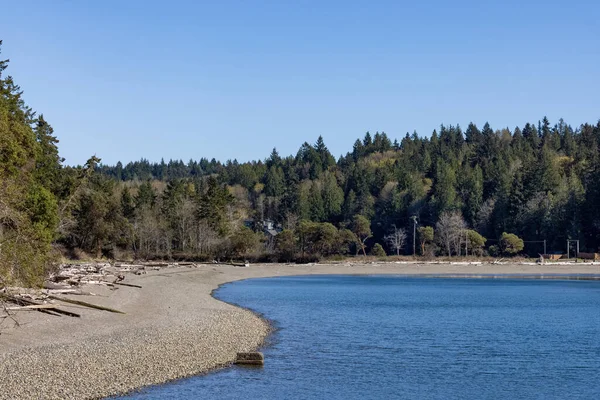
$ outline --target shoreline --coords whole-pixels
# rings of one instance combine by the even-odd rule
[[[195,268],[184,267],[168,268],[138,276],[128,274],[126,282],[141,285],[143,289],[121,288],[117,290],[92,285],[85,287],[98,295],[70,297],[125,311],[125,316],[73,306],[82,318],[55,317],[35,312],[23,312],[18,315],[21,327],[0,330],[0,399],[36,398],[40,399],[101,398],[132,392],[141,388],[208,372],[231,364],[237,352],[255,350],[263,345],[272,329],[267,316],[261,316],[250,310],[216,299],[213,294],[221,285],[239,280],[283,276],[320,275],[388,275],[441,278],[577,279],[600,280],[600,265],[587,263],[566,265],[496,264],[461,264],[355,263],[348,262],[337,264],[256,264],[246,268],[223,265],[205,265]]]

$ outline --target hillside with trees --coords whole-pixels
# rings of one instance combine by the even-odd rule
[[[150,218],[159,238],[172,238],[155,255],[214,253],[220,243],[241,234],[240,228],[250,221],[253,232],[262,232],[262,221],[271,221],[284,232],[267,252],[291,254],[369,254],[378,244],[388,254],[447,255],[500,255],[527,254],[533,256],[543,253],[545,240],[547,251],[564,251],[566,239],[579,239],[582,250],[596,251],[600,245],[599,172],[598,144],[600,140],[600,123],[582,125],[574,129],[562,120],[553,125],[545,118],[535,124],[529,122],[522,127],[494,129],[488,124],[480,128],[470,123],[464,132],[460,126],[442,126],[426,138],[414,133],[393,141],[384,133],[367,134],[354,142],[351,152],[335,160],[320,136],[314,144],[304,143],[296,155],[281,157],[275,149],[265,160],[243,163],[234,160],[223,163],[207,159],[151,163],[146,160],[113,166],[100,165],[96,171],[115,185],[115,196],[127,204],[133,200],[128,220],[134,228]],[[217,247],[200,250],[191,244],[207,241],[197,237],[200,231]],[[523,242],[519,247],[507,246],[506,235],[513,235]]]
[[[106,166],[94,155],[83,167],[64,166],[58,150],[58,141],[49,123],[25,104],[22,91],[5,71],[9,61],[0,61],[0,286],[14,282],[39,283],[39,277],[51,268],[59,253],[74,257],[210,259],[250,259],[289,261],[309,261],[329,256],[382,255],[502,256],[543,253],[543,240],[549,251],[564,251],[567,239],[580,239],[581,250],[597,251],[600,245],[600,122],[573,127],[561,119],[553,125],[547,118],[515,128],[468,125],[464,131],[459,125],[442,126],[429,135],[408,134],[395,140],[383,132],[368,133],[355,141],[350,152],[336,159],[328,149],[322,136],[302,144],[295,155],[282,156],[275,149],[264,159],[248,162],[207,160],[139,161]]]

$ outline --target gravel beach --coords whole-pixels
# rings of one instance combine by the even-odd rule
[[[245,268],[221,265],[205,265],[195,268],[181,267],[164,269],[139,276],[127,276],[126,282],[141,285],[142,289],[121,286],[116,290],[101,286],[86,287],[97,296],[73,296],[73,298],[121,310],[127,314],[115,314],[74,305],[60,307],[82,314],[81,318],[57,317],[35,312],[19,312],[20,328],[3,328],[0,334],[0,399],[70,399],[101,398],[130,391],[145,386],[205,372],[232,362],[237,352],[251,351],[259,347],[271,329],[267,322],[251,312],[214,299],[211,294],[220,284],[246,278],[290,275],[341,274],[459,275],[464,274],[600,274],[600,266],[588,264],[556,265],[506,265],[373,263],[369,264],[343,263],[342,264],[288,265],[279,264],[255,265]]]

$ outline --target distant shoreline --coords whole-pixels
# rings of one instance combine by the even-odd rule
[[[216,299],[211,295],[223,284],[239,280],[283,276],[327,275],[390,275],[435,278],[568,279],[600,280],[600,265],[585,263],[565,265],[441,263],[424,264],[399,262],[385,263],[381,262],[361,263],[344,262],[336,264],[259,264],[242,267],[218,264],[189,267],[164,268],[141,276],[127,275],[126,282],[138,284],[142,289],[124,287],[113,291],[104,286],[86,286],[95,296],[78,296],[74,298],[122,310],[126,315],[115,314],[73,306],[83,318],[56,317],[34,312],[19,313],[20,327],[0,330],[0,399],[36,398],[41,399],[70,398],[98,398],[125,393],[143,387],[206,372],[230,364],[237,352],[257,349],[272,329],[264,319],[252,312]]]

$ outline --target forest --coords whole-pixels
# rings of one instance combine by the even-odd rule
[[[275,148],[266,158],[250,162],[200,160],[140,161],[107,165],[94,155],[82,166],[66,166],[59,153],[58,140],[49,122],[25,103],[22,90],[5,71],[9,62],[0,60],[0,287],[11,283],[38,284],[45,273],[53,269],[59,257],[85,258],[89,257],[157,259],[296,261],[317,261],[323,257],[407,255],[424,256],[536,256],[541,253],[566,252],[567,239],[578,240],[582,251],[596,252],[600,245],[600,121],[573,127],[561,119],[553,124],[546,118],[514,128],[469,125],[464,129],[458,125],[442,125],[427,136],[414,133],[392,140],[385,132],[367,133],[353,143],[350,151],[337,159],[329,151],[322,136],[302,144],[295,155],[280,155]]]

